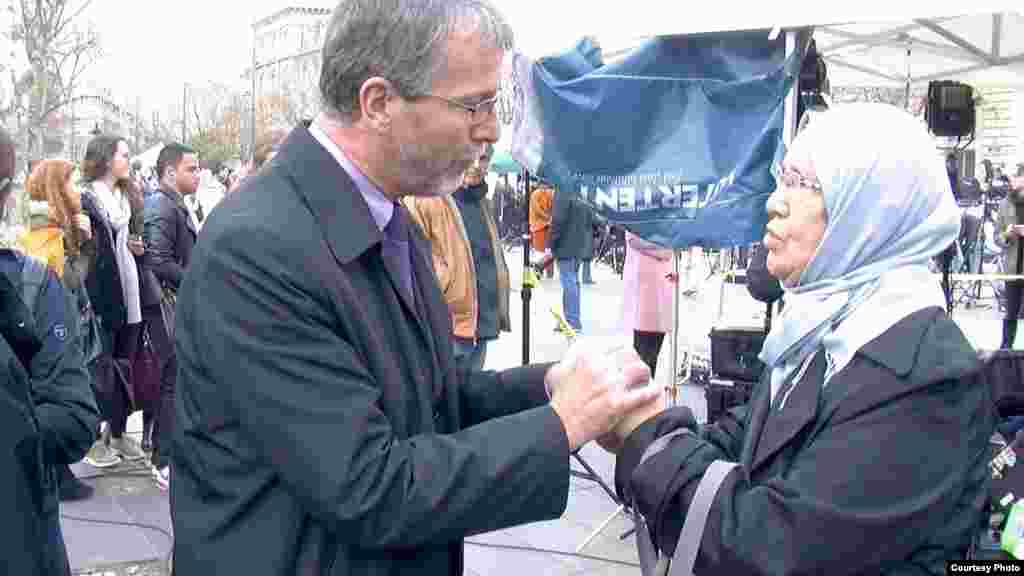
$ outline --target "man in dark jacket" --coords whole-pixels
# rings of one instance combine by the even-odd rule
[[[593,256],[593,212],[575,194],[557,189],[555,196],[551,228],[548,247],[557,261],[562,292],[563,310],[567,323],[578,333],[582,330],[582,319],[579,274],[582,260]]]
[[[152,477],[163,490],[168,488],[170,473],[167,451],[171,445],[171,435],[174,423],[174,403],[177,362],[173,340],[173,321],[169,314],[165,321],[160,298],[167,298],[178,290],[185,270],[188,266],[197,235],[197,231],[184,201],[185,197],[196,193],[199,183],[199,165],[194,150],[180,144],[172,143],[163,148],[158,157],[156,168],[160,181],[159,191],[145,199],[145,214],[144,237],[146,246],[144,275],[155,278],[167,296],[147,290],[143,298],[143,316],[150,328],[150,336],[161,366],[160,404],[157,410],[155,427],[153,433]]]
[[[569,452],[607,431],[625,412],[651,403],[659,394],[653,385],[631,390],[595,373],[590,355],[577,365],[531,366],[499,372],[458,371],[453,357],[449,311],[434,277],[427,244],[398,200],[404,196],[453,194],[464,171],[498,135],[495,107],[502,58],[512,42],[509,28],[489,3],[478,0],[402,0],[391,5],[371,0],[347,0],[339,5],[327,27],[320,90],[326,110],[310,124],[295,127],[273,161],[221,202],[207,220],[178,296],[177,350],[180,361],[170,503],[175,535],[174,565],[178,574],[314,575],[462,575],[464,536],[560,516],[568,499]],[[650,374],[636,357],[627,384],[640,384]]]
[[[0,401],[0,452],[7,458],[0,467],[0,512],[8,525],[3,552],[4,572],[10,574],[67,575],[70,571],[59,520],[57,468],[80,460],[91,446],[99,420],[99,414],[77,342],[78,322],[68,296],[54,273],[39,262],[9,248],[0,248]],[[5,206],[10,194],[14,163],[14,148],[9,136],[0,129],[0,206]]]

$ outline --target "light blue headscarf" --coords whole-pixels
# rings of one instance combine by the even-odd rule
[[[799,379],[794,377],[820,347],[824,347],[828,364],[825,383],[848,363],[860,348],[912,313],[933,306],[944,307],[944,298],[938,279],[927,270],[928,261],[949,246],[959,235],[960,211],[953,197],[943,161],[923,123],[900,109],[885,104],[847,104],[819,115],[794,141],[788,157],[809,160],[822,187],[828,222],[817,251],[805,268],[796,286],[786,290],[784,311],[766,339],[760,357],[771,370],[772,402],[783,385]]]

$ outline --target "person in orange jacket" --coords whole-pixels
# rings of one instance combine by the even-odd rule
[[[546,182],[540,182],[530,195],[529,208],[529,225],[532,249],[542,253],[549,251],[548,239],[550,235],[554,198],[554,188]],[[554,269],[553,265],[546,267],[548,278],[553,277]]]

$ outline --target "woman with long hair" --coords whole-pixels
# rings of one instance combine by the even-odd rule
[[[127,142],[118,136],[99,135],[89,142],[82,165],[82,206],[92,222],[94,241],[90,247],[86,286],[91,295],[104,332],[104,354],[97,366],[96,379],[104,419],[107,425],[86,458],[86,462],[96,467],[110,467],[122,461],[140,461],[146,458],[137,441],[125,435],[130,406],[126,380],[118,374],[127,376],[140,339],[142,324],[140,293],[140,268],[135,258],[144,254],[143,242],[131,232],[132,202],[121,183],[130,180],[129,153]]]
[[[92,314],[89,298],[83,288],[83,277],[85,264],[82,253],[83,244],[91,239],[91,226],[88,216],[82,213],[81,197],[73,182],[74,165],[65,160],[51,159],[37,163],[26,182],[26,190],[30,199],[29,220],[29,230],[19,238],[19,244],[24,252],[43,262],[60,277],[72,300],[72,306],[80,314]],[[61,501],[72,501],[88,498],[93,492],[92,487],[77,479],[67,464],[58,468],[59,492]]]
[[[53,159],[38,162],[26,182],[26,188],[31,204],[29,209],[30,231],[22,237],[22,244],[29,253],[43,261],[63,279],[65,275],[65,262],[79,258],[83,242],[91,237],[91,229],[88,217],[82,213],[80,194],[73,184],[74,165],[66,160]],[[64,283],[77,282],[81,278],[67,278]],[[72,289],[77,286],[67,286]]]

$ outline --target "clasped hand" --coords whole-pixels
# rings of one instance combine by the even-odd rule
[[[607,450],[616,452],[626,437],[643,422],[664,410],[664,394],[651,379],[650,371],[632,348],[621,348],[612,352],[589,349],[581,345],[574,345],[562,360],[548,371],[545,382],[551,394],[551,405],[561,419],[568,437],[570,450],[575,450],[591,440],[597,440]]]

